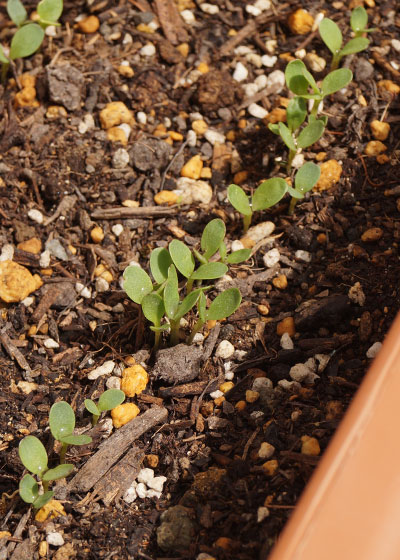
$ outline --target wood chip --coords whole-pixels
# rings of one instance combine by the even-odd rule
[[[148,206],[150,207],[141,207],[135,208],[121,207],[95,210],[90,216],[94,219],[107,219],[130,218],[134,217],[149,218],[160,216],[169,216],[178,212],[178,208],[168,207],[169,208]]]
[[[143,413],[121,428],[117,430],[114,434],[99,446],[99,450],[93,455],[76,475],[69,483],[67,487],[68,492],[88,492],[109,470],[118,460],[121,455],[131,446],[131,444],[148,430],[159,423],[164,422],[168,415],[167,409],[155,406]]]
[[[189,39],[187,31],[185,30],[183,21],[173,0],[155,0],[155,5],[160,23],[164,32],[165,36],[173,45],[177,45],[179,43],[185,42]]]

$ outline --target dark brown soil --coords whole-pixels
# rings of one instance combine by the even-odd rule
[[[90,381],[88,373],[110,359],[125,368],[134,353],[151,349],[152,335],[137,305],[129,300],[120,285],[121,274],[133,259],[147,269],[149,252],[179,236],[191,246],[197,245],[206,222],[218,217],[225,220],[229,242],[242,237],[242,222],[226,200],[226,190],[238,169],[248,172],[242,186],[249,192],[263,179],[281,173],[275,158],[285,158],[285,147],[262,120],[249,116],[243,87],[231,77],[238,60],[249,69],[248,84],[261,74],[286,68],[285,56],[302,48],[330,58],[318,35],[293,35],[286,18],[299,4],[290,0],[255,18],[246,11],[247,1],[216,0],[220,12],[211,16],[192,3],[196,25],[180,24],[171,7],[184,2],[133,0],[90,2],[65,0],[61,29],[55,38],[46,38],[40,53],[15,64],[15,78],[26,72],[36,77],[38,107],[16,107],[14,99],[19,87],[13,80],[5,85],[1,97],[0,216],[1,261],[10,258],[41,277],[44,285],[23,302],[1,303],[0,336],[0,506],[1,530],[12,534],[0,543],[0,558],[39,558],[39,545],[52,530],[63,535],[64,546],[49,546],[45,558],[124,559],[266,559],[372,361],[365,353],[386,334],[399,307],[399,97],[385,94],[376,84],[386,78],[399,84],[398,53],[390,42],[399,38],[400,18],[396,1],[378,1],[368,9],[370,27],[376,27],[368,50],[345,60],[356,76],[348,89],[325,101],[329,122],[324,138],[305,153],[311,161],[321,152],[342,163],[341,181],[327,191],[313,193],[288,216],[288,201],[255,216],[254,224],[271,219],[276,227],[272,238],[260,245],[247,263],[232,268],[229,274],[243,286],[243,302],[236,313],[209,332],[192,382],[179,382],[179,364],[174,379],[157,379],[151,358],[146,365],[151,379],[144,393],[134,400],[143,414],[153,406],[167,409],[166,420],[150,427],[128,445],[141,457],[133,468],[149,467],[157,455],[155,475],[167,477],[161,498],[138,498],[129,505],[120,495],[108,502],[94,492],[96,479],[85,492],[58,484],[56,494],[67,514],[40,524],[16,492],[24,470],[18,456],[18,442],[28,434],[36,435],[45,444],[54,465],[58,459],[48,427],[48,412],[55,401],[66,400],[75,408],[78,428],[88,428],[90,418],[83,405],[84,398],[97,398],[105,388],[109,374]],[[154,197],[160,190],[174,190],[183,164],[197,154],[212,171],[213,198],[210,203],[155,208]],[[108,140],[99,120],[100,111],[111,101],[122,101],[136,117],[127,146]],[[160,548],[161,514],[179,504],[190,523],[170,547]],[[364,154],[365,144],[372,139],[369,123],[376,118],[391,124],[384,164]],[[191,113],[200,113],[208,126],[228,136],[225,145],[214,147],[200,135],[195,147],[183,143],[191,126]],[[291,367],[323,354],[327,363],[316,379],[287,387]],[[349,18],[346,3],[311,0],[301,4],[315,16],[323,10],[347,31]],[[68,459],[79,473],[110,435],[96,430],[90,447],[71,449]],[[277,38],[275,65],[257,68],[235,50],[240,44],[250,47],[257,56],[266,54],[265,40]],[[237,406],[258,377],[270,379],[274,389],[240,411]],[[287,317],[295,318],[294,349],[282,349],[276,327]],[[265,271],[263,255],[272,248],[280,249],[280,260],[269,279],[253,282],[253,275]],[[102,25],[95,34],[82,34],[74,19],[82,13],[97,15]],[[234,371],[233,388],[216,402],[210,395],[224,380],[225,369]],[[256,100],[270,112],[288,92],[284,89]],[[269,475],[258,452],[263,441],[275,446]],[[225,360],[214,355],[221,340],[229,340],[236,349],[233,357]],[[321,453],[312,456],[301,451],[305,435],[317,439]],[[5,2],[1,2],[1,41],[7,44],[13,27],[6,25]],[[98,281],[94,273],[101,263],[113,275],[108,285]],[[123,146],[129,154],[129,164],[116,168],[114,153]],[[37,255],[17,246],[35,237],[42,242]],[[158,14],[161,26],[151,35],[142,26]],[[200,62],[208,64],[209,72],[185,82]],[[379,238],[364,242],[363,234],[372,227],[382,230]],[[125,78],[117,68],[128,60],[135,75]],[[104,240],[95,244],[90,233],[96,225],[104,231]],[[157,47],[154,56],[143,56],[140,49],[149,42]],[[33,208],[41,212],[45,220],[41,225],[27,216]],[[272,278],[285,274],[288,287],[277,288]],[[65,108],[56,118],[48,118],[51,105]],[[93,126],[80,133],[86,115],[93,116]],[[190,54],[185,58],[175,47],[187,42]],[[50,248],[50,262],[44,266],[41,252]],[[139,123],[138,111],[147,114],[147,123]],[[169,130],[183,135],[171,143]],[[128,208],[125,201],[136,201],[141,208]],[[90,289],[89,297],[82,297],[81,287]],[[28,393],[23,382],[36,383]],[[115,235],[116,224],[124,226],[121,234]],[[354,290],[365,299],[355,301]]]

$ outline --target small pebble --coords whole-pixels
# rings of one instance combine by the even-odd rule
[[[122,148],[119,148],[114,154],[112,159],[113,167],[113,168],[118,169],[122,169],[126,167],[128,165],[130,157],[129,154],[126,149]]]
[[[91,380],[95,380],[97,379],[101,376],[109,374],[113,372],[115,365],[116,365],[114,361],[109,360],[105,362],[100,366],[90,371],[88,375],[88,379]]]
[[[213,400],[219,398],[223,396],[223,392],[219,390],[213,391],[215,392],[210,393],[210,396]]]
[[[194,15],[192,11],[188,9],[186,9],[179,12],[182,18],[186,24],[193,24],[196,20]]]
[[[215,355],[215,356],[223,359],[227,359],[233,356],[234,352],[235,352],[235,348],[232,344],[232,343],[227,340],[222,340],[219,344],[216,350]]]
[[[251,103],[248,107],[248,111],[250,115],[256,118],[262,119],[266,117],[268,115],[268,111],[261,106],[255,103]]]
[[[211,4],[207,3],[202,3],[201,5],[200,3],[200,8],[203,12],[208,14],[211,15],[217,14],[219,11],[219,7],[216,5]]]
[[[288,350],[292,350],[294,348],[294,344],[293,341],[290,336],[286,331],[281,337],[280,341],[280,345],[282,349]]]
[[[241,250],[245,247],[244,246],[240,240],[234,240],[231,245],[231,251],[234,252],[240,250]]]
[[[400,40],[396,39],[392,39],[391,42],[392,47],[398,52],[400,52]]]
[[[270,513],[267,507],[263,506],[262,506],[257,509],[257,522],[260,523],[270,515]]]
[[[118,237],[121,235],[124,229],[123,225],[121,224],[114,224],[111,229],[115,236],[116,235]]]
[[[209,128],[205,131],[204,135],[205,139],[213,146],[218,143],[219,144],[224,144],[226,139],[225,135],[218,131],[210,128]]]
[[[45,339],[43,343],[46,348],[51,349],[55,349],[60,347],[58,346],[60,346],[58,342],[51,338],[47,338],[49,339]]]
[[[189,130],[187,134],[187,142],[189,147],[195,147],[197,142],[197,135],[194,130]]]
[[[142,499],[146,498],[147,496],[147,489],[145,484],[143,483],[138,483],[136,487],[136,492],[138,497]]]
[[[255,17],[259,16],[262,13],[261,10],[253,5],[246,5],[246,12]]]
[[[48,268],[50,264],[50,262],[51,254],[49,250],[46,250],[40,254],[39,264],[41,268]]]
[[[52,240],[47,240],[45,244],[45,250],[49,251],[52,256],[59,259],[59,260],[66,261],[68,260],[68,255],[66,251],[61,243],[59,239],[50,239]]]
[[[46,540],[49,545],[51,545],[57,547],[63,546],[65,542],[61,533],[57,532],[51,532],[47,535]]]
[[[367,358],[372,359],[374,359],[378,354],[381,349],[382,345],[382,343],[380,342],[376,342],[367,350],[366,354]]]
[[[263,89],[267,86],[268,80],[267,76],[265,74],[261,74],[254,80],[254,84],[257,86],[257,90],[259,91]]]
[[[285,86],[285,75],[283,71],[279,70],[274,70],[276,71],[271,72],[268,77],[268,89],[270,93],[276,93],[276,94],[280,93]]]
[[[278,469],[278,461],[274,459],[266,462],[261,466],[263,472],[268,476],[273,476],[276,472]]]
[[[44,219],[44,217],[42,213],[38,210],[36,209],[32,209],[28,211],[28,217],[33,221],[39,224],[42,224]]]
[[[260,395],[257,391],[250,390],[246,390],[245,396],[247,404],[248,403],[253,403],[257,401],[259,399]]]
[[[126,503],[130,504],[134,502],[137,498],[137,494],[136,489],[137,485],[136,480],[128,489],[124,494],[123,499]]]
[[[240,82],[245,80],[248,76],[248,71],[246,67],[240,62],[239,61],[236,65],[233,75],[233,79],[236,81]]]
[[[275,448],[274,446],[267,442],[262,442],[260,447],[258,451],[258,457],[262,459],[269,459],[275,452]]]
[[[264,264],[267,268],[271,268],[272,267],[279,262],[280,258],[280,253],[278,249],[277,248],[273,248],[266,253],[264,254],[263,259]]]
[[[91,289],[83,285],[82,283],[78,282],[75,284],[75,288],[79,296],[84,298],[86,299],[90,299],[91,297]]]
[[[259,89],[256,83],[247,83],[249,84],[245,84],[243,87],[245,94],[246,97],[251,97],[255,95],[258,91]]]
[[[308,435],[305,435],[301,437],[302,445],[301,449],[301,453],[306,455],[317,456],[320,454],[320,446],[318,441],[316,438],[307,436]]]
[[[290,336],[294,336],[295,332],[296,332],[295,328],[294,319],[293,317],[286,317],[281,321],[277,324],[276,331],[278,336],[282,336],[285,333],[289,334]]]
[[[261,61],[263,65],[269,68],[273,67],[276,63],[278,59],[277,56],[273,55],[273,56],[265,54],[261,57]]]
[[[204,341],[204,335],[201,333],[196,333],[193,339],[193,343],[198,344],[202,344]]]
[[[163,489],[164,483],[166,482],[167,478],[164,476],[156,476],[158,477],[153,477],[147,484],[147,486],[151,489],[157,491],[155,492],[161,493]]]
[[[0,262],[6,261],[13,260],[14,252],[14,246],[10,244],[6,244],[4,245],[3,245],[0,257]]]
[[[303,262],[307,262],[305,263],[311,262],[312,258],[312,254],[307,251],[303,250],[297,250],[295,253],[295,258]]]
[[[296,169],[297,169],[301,168],[304,164],[305,159],[303,153],[298,153],[300,154],[296,154],[292,161],[292,167]]]
[[[155,55],[156,51],[156,50],[155,46],[151,43],[149,43],[142,47],[139,51],[141,55],[150,57],[151,56]]]
[[[106,382],[107,389],[120,389],[121,385],[121,380],[119,377],[115,376],[112,376],[108,378]]]
[[[382,238],[383,234],[383,230],[381,228],[375,227],[367,230],[363,233],[361,237],[362,241],[367,242],[374,242],[378,241]]]

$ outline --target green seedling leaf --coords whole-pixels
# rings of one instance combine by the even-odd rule
[[[295,143],[291,132],[287,126],[283,123],[281,122],[280,121],[278,125],[279,129],[279,133],[283,141],[288,148],[292,151],[296,151],[297,148]]]
[[[339,28],[335,22],[328,18],[323,18],[319,26],[319,32],[322,39],[325,44],[328,48],[334,55],[339,52],[341,48],[343,40],[342,34]]]
[[[173,319],[174,321],[178,321],[192,309],[197,302],[203,290],[199,289],[191,292],[187,295],[179,306],[177,311]]]
[[[240,291],[236,288],[231,288],[221,293],[214,299],[206,313],[207,320],[220,320],[229,316],[235,312],[238,308],[241,302],[241,296]]]
[[[340,52],[340,57],[346,56],[348,55],[357,53],[367,49],[370,41],[364,37],[357,37],[347,42],[343,48]]]
[[[9,59],[5,56],[4,51],[1,45],[0,46],[0,62],[3,64],[7,64],[7,66],[10,62]]]
[[[324,96],[332,94],[347,86],[351,82],[353,75],[351,71],[347,68],[340,68],[329,73],[324,79],[321,86],[321,91]]]
[[[297,140],[298,146],[301,148],[305,148],[310,146],[316,142],[322,135],[324,131],[325,127],[323,121],[319,120],[314,120],[309,123],[300,133]]]
[[[229,268],[225,264],[218,262],[211,262],[206,264],[202,265],[192,274],[191,279],[194,280],[201,280],[216,279],[221,277],[225,275]]]
[[[10,58],[13,60],[30,56],[40,47],[44,37],[44,31],[40,26],[34,23],[31,23],[18,29],[12,38],[10,49]]]
[[[169,319],[173,319],[177,311],[179,303],[178,280],[176,269],[174,265],[170,265],[168,273],[168,279],[165,286],[164,293],[164,303],[165,311]]]
[[[240,249],[229,254],[227,258],[226,257],[226,262],[229,264],[238,264],[245,261],[250,257],[251,253],[251,249]]]
[[[295,179],[295,186],[297,191],[303,194],[311,190],[315,185],[319,179],[321,172],[320,167],[312,162],[307,162],[300,168],[296,174]]]
[[[316,95],[319,93],[318,87],[311,73],[307,69],[304,63],[300,60],[296,59],[296,60],[289,62],[285,70],[285,78],[287,86],[291,91],[297,95],[303,96],[308,92],[308,88],[310,85]]]
[[[84,403],[87,410],[92,414],[96,416],[98,416],[102,413],[101,412],[96,405],[93,400],[89,399],[85,399]]]
[[[36,499],[33,503],[33,505],[35,509],[39,509],[45,505],[52,499],[54,495],[54,491],[46,491]]]
[[[92,442],[92,438],[90,436],[84,435],[76,435],[70,434],[72,435],[67,435],[62,437],[60,440],[63,443],[70,445],[75,445],[79,446],[82,445],[86,445]]]
[[[367,12],[364,7],[360,6],[352,11],[350,19],[350,25],[352,29],[355,33],[364,31],[368,23],[368,16]]]
[[[274,134],[279,135],[279,128],[278,124],[269,123],[268,126],[269,130],[274,133]]]
[[[220,257],[222,262],[226,262],[225,261],[227,254],[227,248],[225,243],[223,241],[220,245],[219,250]]]
[[[169,251],[173,262],[175,266],[180,273],[187,278],[190,277],[195,267],[195,263],[193,255],[190,249],[181,241],[174,239],[169,245]]]
[[[63,0],[41,0],[37,7],[37,12],[42,22],[50,24],[55,24],[61,16],[63,8]]]
[[[162,284],[166,280],[168,276],[168,267],[172,264],[172,260],[170,255],[167,249],[159,247],[155,249],[151,252],[150,259],[150,269],[153,276],[155,280],[158,284]]]
[[[145,317],[156,326],[159,326],[163,317],[165,312],[164,303],[162,298],[159,294],[155,293],[151,293],[144,297],[142,301],[142,310]]]
[[[288,187],[288,192],[292,197],[296,199],[300,199],[304,198],[304,195],[302,193],[291,187]]]
[[[263,182],[256,190],[253,195],[252,202],[253,208],[255,211],[259,210],[263,210],[271,207],[281,200],[287,191],[288,186],[285,180],[281,178],[272,178]]]
[[[287,123],[291,133],[298,129],[305,120],[307,113],[307,105],[305,99],[302,97],[297,97],[297,96],[290,100],[287,109]],[[279,125],[278,127],[278,133],[279,131]]]
[[[19,455],[22,463],[29,471],[41,477],[47,469],[48,462],[47,453],[45,448],[38,438],[34,436],[27,436],[19,443]]]
[[[204,253],[204,257],[208,259],[216,253],[224,239],[226,231],[225,225],[222,220],[217,218],[212,220],[205,226],[201,239],[201,248]]]
[[[207,318],[206,313],[206,302],[207,304],[206,297],[204,293],[205,292],[201,292],[198,302],[198,308],[199,318],[203,323],[205,322]]]
[[[229,201],[234,208],[243,215],[248,216],[252,215],[252,210],[249,202],[249,198],[246,194],[242,188],[232,183],[228,188],[227,192]]]
[[[27,503],[32,504],[37,499],[38,495],[38,485],[35,479],[31,475],[27,474],[20,480],[19,486],[19,492],[21,499]]]
[[[66,401],[61,401],[54,404],[53,405],[50,410],[49,417],[50,430],[54,438],[59,441],[64,441],[64,437],[72,434],[75,427],[75,414],[71,406]]]
[[[47,470],[42,479],[44,481],[52,481],[64,478],[72,472],[74,468],[74,464],[61,464],[56,467],[52,469]]]
[[[26,22],[27,16],[27,12],[20,0],[7,0],[7,11],[10,18],[15,23],[17,27],[20,27],[25,20]]]
[[[123,403],[125,399],[125,393],[118,389],[109,389],[104,392],[100,397],[98,403],[98,407],[100,411],[106,411],[111,410],[117,406]]]
[[[126,268],[123,275],[123,287],[129,298],[133,300],[135,303],[140,304],[145,296],[153,291],[153,284],[148,274],[138,266],[131,265]]]

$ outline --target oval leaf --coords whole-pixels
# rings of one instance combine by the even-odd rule
[[[289,129],[293,132],[299,128],[304,121],[306,117],[307,113],[307,105],[305,99],[301,97],[296,96],[289,102],[286,113],[287,117],[287,122]]]
[[[274,134],[279,135],[279,128],[277,124],[273,123],[269,123],[268,126],[269,130],[274,133]]]
[[[153,284],[148,274],[138,266],[131,265],[126,268],[123,275],[123,288],[127,295],[131,299],[136,303],[141,304],[143,298],[153,290]]]
[[[173,319],[175,322],[185,316],[184,315],[190,311],[197,302],[203,290],[199,289],[191,292],[187,295],[179,306],[177,311]]]
[[[35,479],[31,475],[27,474],[22,478],[19,484],[19,492],[21,499],[27,503],[32,504],[38,496],[38,485]]]
[[[352,11],[350,19],[350,23],[351,27],[354,32],[359,32],[363,31],[367,27],[368,21],[368,16],[367,12],[363,6],[359,6]]]
[[[194,258],[192,253],[190,249],[182,242],[175,239],[169,245],[169,251],[173,262],[175,266],[180,273],[187,278],[189,278],[194,270],[195,264]]]
[[[179,303],[178,280],[177,273],[174,265],[170,265],[168,275],[168,279],[166,283],[163,296],[164,302],[165,311],[169,319],[173,319],[175,315],[178,308]]]
[[[336,92],[345,87],[352,81],[353,75],[351,71],[347,68],[340,68],[340,69],[330,72],[324,79],[321,86],[321,90],[324,96],[329,95]]]
[[[288,63],[285,70],[285,78],[288,89],[297,95],[302,95],[308,93],[308,83],[306,79],[303,75],[303,73],[305,66],[302,61],[297,59]]]
[[[165,248],[160,247],[155,249],[151,252],[150,259],[150,269],[153,276],[155,280],[158,284],[162,284],[166,280],[168,276],[168,269],[172,262],[171,257],[169,253]]]
[[[7,11],[9,16],[14,23],[19,27],[21,26],[23,22],[27,19],[27,12],[20,0],[7,0]]]
[[[204,229],[201,239],[201,249],[203,250],[205,259],[208,259],[216,253],[224,239],[226,231],[225,224],[221,219],[217,218],[212,220],[208,223]]]
[[[315,120],[310,122],[300,133],[297,140],[299,148],[305,148],[310,146],[316,142],[321,137],[323,133],[325,128],[324,123],[320,120]]]
[[[339,51],[342,45],[343,39],[342,34],[339,28],[335,22],[328,18],[323,18],[319,26],[319,32],[322,39],[325,44],[332,53],[335,54]]]
[[[198,308],[199,318],[203,323],[207,320],[206,313],[206,305],[207,301],[204,292],[201,292],[198,302]]]
[[[53,24],[57,22],[60,17],[62,13],[63,7],[63,0],[41,0],[37,6],[37,11],[41,21],[46,23]]]
[[[44,30],[38,25],[33,23],[22,27],[16,31],[11,42],[10,51],[10,58],[13,60],[17,58],[23,58],[32,55],[40,46],[44,37]]]
[[[165,312],[164,303],[162,298],[159,294],[155,293],[151,293],[144,297],[142,301],[142,310],[145,317],[156,326],[160,325],[163,316]]]
[[[92,442],[92,438],[90,436],[84,435],[76,435],[70,434],[72,435],[63,436],[60,441],[69,445],[78,445],[76,446],[84,445],[88,444]]]
[[[75,415],[71,406],[66,401],[61,401],[54,404],[53,405],[50,410],[49,419],[50,429],[53,436],[56,440],[62,441],[62,438],[66,436],[71,435],[75,427]]]
[[[246,194],[242,188],[235,184],[231,184],[228,188],[227,193],[229,201],[234,208],[243,215],[248,216],[252,214],[252,210],[249,203],[249,198]]]
[[[100,415],[100,411],[94,402],[90,399],[85,399],[84,403],[87,410],[92,414],[96,416],[98,416]]]
[[[44,481],[52,481],[64,478],[72,472],[74,468],[74,464],[61,464],[56,467],[52,469],[47,470],[42,479]]]
[[[35,500],[33,504],[34,508],[39,509],[45,505],[52,499],[54,495],[54,491],[46,491]]]
[[[307,162],[299,169],[295,177],[295,184],[296,190],[303,194],[311,190],[316,184],[320,177],[321,171],[320,167],[312,162]]]
[[[207,320],[220,320],[231,315],[237,310],[241,302],[241,296],[240,291],[236,288],[231,288],[221,293],[214,299],[206,313]]]
[[[98,407],[100,411],[106,411],[111,410],[122,403],[125,399],[125,393],[118,389],[109,389],[104,392],[100,397],[98,403]]]
[[[340,52],[341,57],[360,52],[364,50],[368,47],[370,40],[364,37],[357,37],[348,41]]]
[[[27,436],[19,443],[19,455],[22,463],[29,471],[41,477],[47,469],[48,459],[46,450],[40,440],[34,436]]]
[[[229,268],[225,264],[218,262],[211,262],[206,264],[202,265],[192,274],[191,279],[196,280],[216,279],[221,277],[225,275]]]
[[[4,51],[1,45],[0,46],[0,62],[3,64],[8,65],[10,63],[9,59],[5,56]]]
[[[271,207],[281,200],[287,191],[288,186],[285,180],[281,178],[272,178],[261,183],[254,193],[252,201],[254,210],[262,210]]]
[[[245,261],[250,257],[251,253],[251,249],[240,249],[229,254],[226,260],[227,264],[238,264]]]
[[[295,189],[291,187],[288,187],[288,192],[292,197],[296,199],[300,199],[304,198],[304,195]]]
[[[297,148],[295,143],[291,132],[287,126],[283,123],[279,121],[278,127],[279,125],[279,133],[283,141],[288,148],[292,151],[296,151]]]

